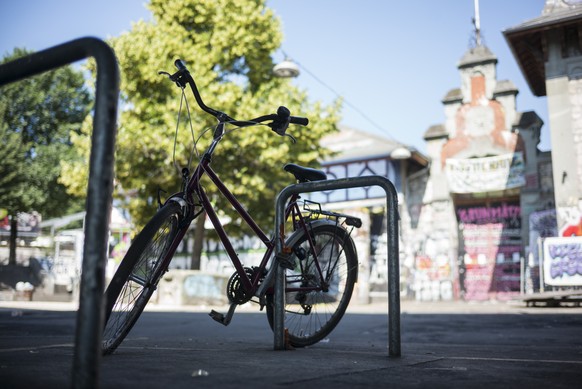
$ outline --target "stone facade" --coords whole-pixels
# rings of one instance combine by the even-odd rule
[[[417,300],[432,300],[460,298],[468,300],[503,299],[519,293],[522,280],[521,262],[529,254],[529,214],[552,207],[551,186],[544,192],[539,171],[540,164],[551,163],[548,153],[542,153],[537,149],[542,122],[534,112],[517,112],[516,107],[517,90],[511,81],[496,79],[497,58],[486,46],[478,45],[465,53],[458,64],[461,83],[460,88],[451,89],[442,100],[446,122],[429,128],[424,136],[431,161],[430,170],[420,177],[407,177],[408,209],[414,220],[408,232],[413,247],[414,269],[413,287]]]

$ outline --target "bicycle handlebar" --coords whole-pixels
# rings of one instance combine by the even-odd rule
[[[240,127],[244,127],[253,125],[267,121],[272,121],[267,125],[280,136],[290,136],[294,141],[294,138],[286,133],[289,124],[295,124],[307,126],[309,122],[308,118],[302,117],[291,116],[289,109],[283,106],[279,107],[276,114],[266,115],[249,120],[243,121],[239,121],[234,119],[223,112],[214,109],[209,107],[204,103],[193,79],[184,61],[179,58],[173,63],[179,71],[172,75],[165,72],[160,72],[160,74],[165,74],[180,87],[184,88],[186,84],[190,85],[197,103],[201,109],[217,118],[220,123],[227,123]]]

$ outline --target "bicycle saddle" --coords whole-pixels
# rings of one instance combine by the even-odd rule
[[[326,173],[320,170],[300,166],[300,165],[289,163],[284,165],[283,169],[288,172],[294,175],[296,179],[300,182],[318,181],[327,179]]]

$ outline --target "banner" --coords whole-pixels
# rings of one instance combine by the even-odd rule
[[[450,191],[454,193],[475,193],[501,190],[520,187],[525,185],[526,181],[524,172],[525,166],[522,152],[514,153],[482,158],[456,159],[447,158],[445,169],[449,185]]]
[[[582,285],[582,237],[555,237],[551,238],[546,238],[543,243],[543,269],[544,283],[548,285],[557,286],[578,286]]]

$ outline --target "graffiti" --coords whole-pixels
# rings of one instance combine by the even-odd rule
[[[582,236],[582,219],[579,224],[575,225],[566,225],[561,234],[561,236],[565,237],[572,236]]]
[[[564,222],[563,226],[560,229],[560,236],[566,237],[573,236],[582,236],[582,213],[579,207],[559,207],[558,210],[559,215],[559,219],[563,220]]]
[[[543,260],[544,282],[549,285],[560,286],[582,285],[582,238],[578,237],[559,237],[557,238],[547,238],[544,242],[544,256]]]
[[[425,281],[420,281],[415,284],[416,288],[416,299],[422,301],[428,301],[451,300],[453,299],[453,285],[451,281],[427,280],[423,280]]]
[[[457,213],[460,223],[469,223],[482,224],[498,222],[502,220],[510,222],[513,227],[520,227],[521,223],[521,209],[519,205],[513,205],[505,203],[500,204],[500,205],[488,207],[484,206],[478,207],[457,208]]]
[[[462,286],[465,300],[485,300],[491,298],[503,298],[506,294],[519,291],[520,285],[520,259],[522,247],[521,236],[521,209],[518,203],[508,203],[504,202],[488,206],[458,207],[457,212],[461,242],[462,268]]]
[[[450,262],[448,257],[444,255],[437,255],[436,260],[426,255],[417,255],[415,259],[415,272],[414,287],[417,300],[428,301],[449,300],[453,299],[453,292],[452,271]]]
[[[582,275],[582,244],[577,243],[571,244],[564,244],[548,245],[549,258],[551,262],[550,267],[550,274],[552,278],[562,277],[566,275],[571,276],[578,274]]]
[[[554,209],[550,210],[546,210],[542,211],[534,212],[530,214],[530,244],[536,241],[538,237],[551,237],[557,235],[557,224],[556,213]]]
[[[217,280],[214,276],[205,274],[197,274],[186,276],[183,282],[183,290],[185,295],[189,297],[203,297],[220,299],[223,292],[221,280]]]

